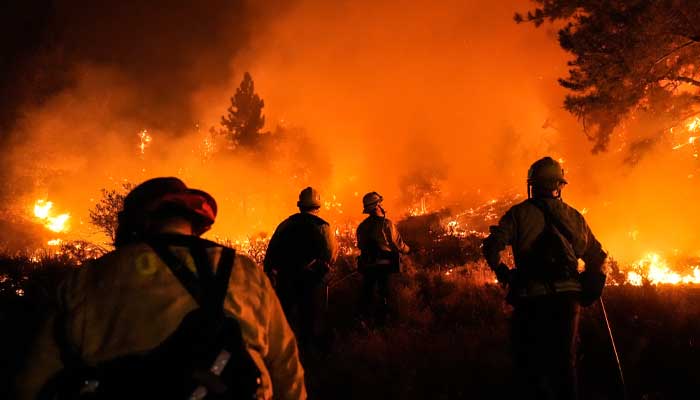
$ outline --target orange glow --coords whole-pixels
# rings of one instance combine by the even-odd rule
[[[687,124],[687,128],[689,132],[693,133],[694,132],[699,132],[700,130],[700,117],[695,117]]]
[[[388,217],[396,223],[407,215],[420,216],[450,208],[441,224],[449,236],[484,235],[483,225],[495,224],[503,213],[496,200],[509,193],[512,204],[524,200],[527,168],[534,160],[549,154],[565,163],[568,183],[563,192],[563,200],[580,210],[598,239],[622,265],[631,265],[651,249],[676,249],[689,256],[700,256],[698,197],[698,158],[680,156],[700,145],[700,116],[685,120],[634,165],[625,162],[629,142],[623,132],[613,138],[610,152],[594,155],[578,121],[561,108],[566,91],[558,85],[557,78],[565,76],[570,56],[561,50],[551,30],[513,23],[513,13],[527,7],[524,1],[470,2],[451,0],[443,2],[416,1],[398,6],[389,2],[307,0],[257,23],[244,52],[201,46],[211,57],[202,57],[197,45],[183,49],[193,54],[192,62],[161,67],[163,75],[152,80],[168,83],[168,96],[160,85],[157,98],[145,96],[143,77],[135,78],[115,65],[78,64],[71,75],[75,82],[60,93],[25,111],[21,131],[10,133],[21,140],[11,148],[12,177],[37,187],[37,193],[51,193],[51,201],[38,201],[34,206],[35,218],[51,231],[66,232],[98,244],[108,240],[89,223],[88,211],[100,198],[100,189],[119,189],[124,182],[138,183],[156,176],[177,176],[192,187],[206,190],[218,201],[218,217],[207,237],[231,239],[249,250],[261,247],[280,221],[295,212],[299,190],[311,184],[323,194],[320,216],[330,222],[339,237],[353,238],[355,225],[363,219],[361,196],[374,189],[383,195]],[[251,72],[256,91],[265,102],[265,138],[270,138],[279,126],[287,136],[265,146],[250,152],[229,150],[225,137],[211,133],[210,128],[218,128],[245,70]],[[18,214],[26,214],[33,197],[17,200]],[[164,107],[177,98],[181,108]]]
[[[51,231],[56,233],[68,231],[68,221],[70,217],[70,213],[55,214],[52,212],[53,206],[52,202],[44,200],[37,200],[34,205],[34,216],[43,223],[46,228]]]
[[[668,262],[659,255],[655,253],[649,253],[643,258],[632,264],[632,270],[627,272],[627,282],[633,285],[640,286],[646,281],[652,285],[665,284],[700,284],[700,266],[694,266],[690,267],[692,273],[684,275],[674,271],[669,267]]]

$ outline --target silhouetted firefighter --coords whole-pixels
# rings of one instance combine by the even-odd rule
[[[291,399],[306,399],[303,370],[299,361],[295,339],[267,277],[249,258],[235,254],[233,249],[199,238],[214,222],[217,212],[216,201],[206,192],[188,188],[177,178],[154,178],[136,187],[125,197],[115,240],[116,250],[75,271],[62,286],[58,308],[45,325],[17,385],[20,399],[201,399],[246,398],[269,399],[273,397]]]
[[[361,298],[361,310],[365,317],[369,317],[374,298],[375,286],[379,292],[379,300],[375,318],[380,325],[384,324],[389,310],[390,292],[390,275],[400,272],[400,254],[409,252],[409,248],[403,241],[396,227],[386,216],[386,212],[381,205],[383,197],[376,192],[369,192],[363,198],[363,213],[370,215],[357,227],[357,243],[361,253],[358,259],[358,269],[363,278]]]
[[[297,205],[300,212],[289,217],[278,226],[270,240],[264,261],[264,269],[274,283],[279,298],[288,320],[298,339],[303,357],[304,351],[325,344],[324,311],[326,290],[325,279],[330,268],[336,259],[338,250],[334,235],[328,223],[317,215],[321,206],[320,193],[310,186],[301,191]]]
[[[580,305],[589,306],[601,296],[605,281],[602,267],[607,256],[579,212],[561,200],[562,187],[567,183],[561,165],[549,156],[535,162],[528,171],[528,199],[512,207],[501,219],[498,225],[490,228],[490,235],[484,240],[483,251],[488,264],[495,272],[499,282],[509,287],[508,302],[514,306],[511,324],[512,353],[517,382],[517,393],[528,399],[576,399],[578,395],[576,365],[576,347],[580,309]],[[512,246],[516,268],[511,270],[501,262],[500,253],[508,245]],[[579,274],[577,269],[579,257],[585,262],[585,271]]]

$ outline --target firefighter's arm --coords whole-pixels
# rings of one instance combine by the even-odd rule
[[[265,273],[269,276],[273,276],[276,272],[278,252],[277,248],[279,247],[280,224],[277,228],[273,234],[268,244],[268,245],[263,262],[263,266]]]
[[[324,261],[327,261],[330,265],[334,264],[337,258],[338,254],[338,245],[333,231],[329,225],[322,225],[320,229],[324,242]]]
[[[497,226],[490,226],[490,235],[483,241],[482,250],[483,254],[490,268],[495,271],[502,265],[501,260],[500,252],[504,250],[508,245],[512,244],[515,230],[515,220],[511,211],[508,211],[500,220]]]
[[[585,227],[586,247],[581,259],[585,262],[585,270],[598,273],[602,273],[604,263],[607,257],[607,253],[603,249],[601,244],[595,237],[586,223]]]
[[[400,253],[406,254],[410,251],[410,247],[404,242],[395,224],[388,222],[390,234],[390,239],[392,242],[392,247],[396,248]]]
[[[295,337],[288,324],[278,299],[267,278],[263,277],[263,286],[265,303],[268,313],[267,328],[268,342],[267,351],[263,358],[270,374],[275,399],[295,400],[306,399],[306,390],[304,380],[304,372],[300,362]]]
[[[580,275],[579,280],[582,287],[582,291],[580,299],[582,305],[587,306],[593,304],[602,294],[605,284],[606,276],[602,269],[607,256],[600,243],[594,236],[587,224],[584,223],[586,239],[586,248],[581,258],[585,264],[585,270]]]

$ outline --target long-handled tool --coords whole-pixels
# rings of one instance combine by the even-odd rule
[[[325,289],[325,306],[327,311],[329,307],[329,299],[330,289],[334,288],[347,279],[354,276],[358,274],[358,273],[359,272],[355,271],[334,282],[326,284]]]
[[[611,328],[607,314],[602,296],[599,299],[599,300],[611,343],[613,351],[617,365],[623,393],[623,399],[628,399],[626,386],[623,371],[620,360]]]

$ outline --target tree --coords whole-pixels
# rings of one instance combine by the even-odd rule
[[[264,106],[264,101],[255,92],[254,83],[250,74],[246,72],[240,84],[231,100],[231,105],[228,109],[228,114],[222,117],[221,124],[223,128],[223,133],[234,147],[240,146],[253,148],[257,145],[261,131],[265,123],[265,118],[262,114],[262,110]]]
[[[97,227],[110,238],[111,242],[114,243],[118,222],[118,213],[122,210],[124,199],[128,193],[133,189],[134,185],[130,183],[123,183],[121,190],[111,190],[101,189],[102,194],[102,198],[93,208],[89,210],[89,218],[91,223]]]
[[[560,46],[575,57],[568,64],[570,68],[568,77],[560,79],[559,84],[573,92],[565,97],[564,107],[581,121],[587,136],[594,143],[593,152],[606,151],[613,132],[631,117],[645,119],[654,130],[655,138],[688,120],[700,111],[700,2],[693,0],[533,0],[538,6],[524,15],[515,13],[515,22],[531,22],[537,27],[545,22],[564,21],[565,25],[558,32]],[[633,141],[631,148],[643,149],[649,143],[649,138]]]

